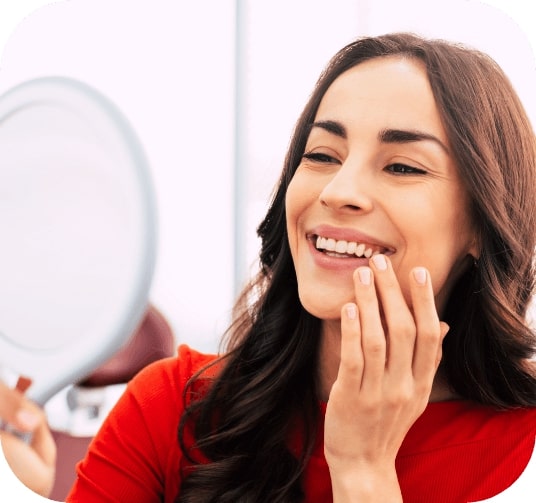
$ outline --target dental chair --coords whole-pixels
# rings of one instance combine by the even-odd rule
[[[160,359],[171,356],[175,353],[175,339],[171,328],[165,317],[153,305],[149,305],[148,309],[139,327],[122,348],[111,358],[78,383],[63,390],[53,397],[45,406],[51,428],[57,447],[57,458],[56,479],[50,499],[57,501],[64,501],[76,477],[76,465],[84,456],[89,444],[105,418],[120,396],[129,380],[147,365]]]

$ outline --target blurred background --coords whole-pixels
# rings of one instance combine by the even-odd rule
[[[18,0],[0,0],[4,26],[0,59],[0,94],[22,81],[54,74],[80,79],[98,89],[118,105],[138,133],[150,162],[158,203],[158,256],[150,298],[169,320],[178,342],[185,342],[203,351],[214,351],[228,322],[234,296],[256,266],[257,241],[255,230],[266,209],[296,119],[321,69],[334,52],[357,36],[399,30],[462,41],[488,51],[507,71],[535,122],[536,112],[535,29],[531,29],[530,3],[513,0],[396,1],[392,0],[207,0],[192,2],[173,0],[33,0],[9,31],[7,14]]]

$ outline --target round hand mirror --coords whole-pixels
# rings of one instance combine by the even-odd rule
[[[63,387],[80,379],[118,350],[140,322],[146,306],[155,262],[155,220],[154,197],[146,159],[135,134],[125,118],[111,102],[94,89],[78,81],[62,78],[42,78],[21,84],[0,97],[0,322],[0,368],[32,379],[27,395],[41,405]]]

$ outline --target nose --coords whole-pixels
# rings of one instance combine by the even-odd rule
[[[373,182],[371,179],[371,173],[361,163],[347,159],[341,166],[339,170],[331,177],[320,193],[319,198],[322,205],[328,208],[339,212],[354,213],[359,212],[363,213],[371,211],[373,207]]]

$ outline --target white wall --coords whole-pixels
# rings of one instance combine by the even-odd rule
[[[0,88],[2,92],[20,81],[46,75],[64,75],[82,80],[102,91],[121,108],[139,134],[150,162],[158,200],[159,224],[158,258],[151,298],[171,321],[179,339],[205,349],[213,348],[217,325],[225,322],[232,295],[232,186],[233,132],[234,1],[230,0],[202,2],[180,2],[169,0],[75,0],[56,2],[37,10],[20,24],[5,47],[0,70]]]
[[[407,30],[464,41],[490,52],[508,71],[536,123],[536,74],[530,45],[514,19],[527,29],[527,13],[521,0],[504,2],[512,17],[488,5],[501,3],[496,0],[476,1],[374,0],[299,0],[241,1],[238,31],[244,44],[239,50],[239,93],[235,108],[235,62],[236,6],[234,0],[208,0],[188,3],[175,0],[77,0],[49,2],[41,0],[43,7],[32,12],[14,30],[4,48],[0,64],[0,93],[24,80],[47,75],[63,75],[81,79],[101,90],[123,110],[137,131],[149,156],[158,199],[159,233],[157,266],[150,298],[170,320],[179,340],[205,350],[216,350],[218,338],[227,323],[234,294],[254,266],[258,244],[254,231],[264,212],[283,159],[290,132],[321,68],[338,48],[360,34]],[[234,220],[235,126],[240,137],[236,143],[242,193],[236,230]],[[3,11],[19,0],[0,0]],[[238,267],[232,262],[236,251]]]

